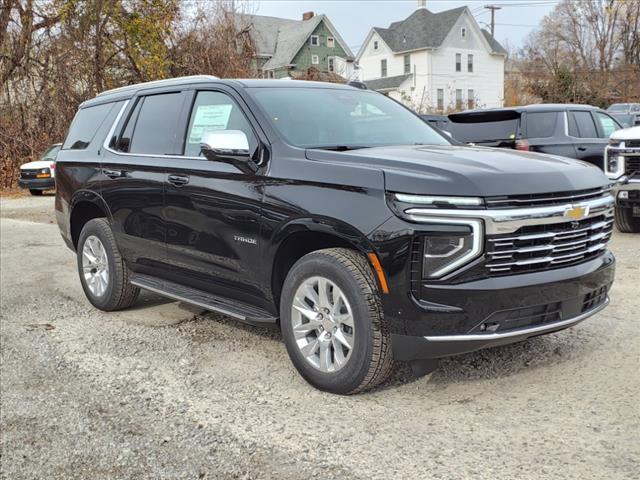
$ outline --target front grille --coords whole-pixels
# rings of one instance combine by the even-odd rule
[[[640,156],[625,156],[625,174],[630,175],[634,173],[640,173]]]
[[[632,140],[630,141],[625,141],[625,148],[640,148],[640,140]],[[640,117],[638,117],[639,118],[640,120]]]
[[[604,252],[611,237],[614,219],[612,215],[605,214],[582,220],[553,224],[526,226],[521,228],[515,233],[496,235],[487,238],[485,267],[489,275],[494,276],[532,272],[573,265],[587,261],[600,255]]]
[[[38,174],[42,173],[42,169],[21,169],[20,171],[21,175],[21,179],[36,179]],[[50,170],[48,169],[44,169],[48,172]]]
[[[600,198],[610,194],[611,186],[597,188],[578,191],[548,193],[505,196],[495,196],[485,198],[485,203],[488,209],[535,207],[567,204]]]

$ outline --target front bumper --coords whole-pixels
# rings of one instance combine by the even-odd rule
[[[48,178],[36,179],[25,179],[19,178],[18,183],[19,187],[31,190],[46,190],[55,188],[55,180],[53,176]]]
[[[612,188],[612,192],[615,198],[615,206],[628,208],[640,205],[640,173],[637,177],[631,180],[627,180],[614,184]],[[628,192],[622,196],[621,196],[619,192]]]
[[[565,269],[477,281],[432,290],[429,296],[438,304],[458,307],[450,312],[425,314],[416,310],[416,320],[407,322],[406,334],[392,334],[392,345],[395,358],[402,361],[436,358],[465,353],[484,348],[518,342],[531,337],[562,330],[578,323],[605,308],[609,301],[607,295],[615,274],[615,258],[608,252],[602,256],[589,262]]]

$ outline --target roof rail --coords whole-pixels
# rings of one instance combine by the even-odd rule
[[[186,76],[152,81],[129,85],[106,90],[97,94],[97,97],[125,90],[151,87],[160,86],[176,82],[188,80],[195,81],[197,80],[204,81],[216,80],[220,78],[212,75],[194,75],[190,76]]]

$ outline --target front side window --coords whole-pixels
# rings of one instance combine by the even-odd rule
[[[456,60],[455,71],[457,72],[461,72],[461,61],[462,55],[459,53],[457,53],[456,56]]]
[[[273,126],[288,144],[304,148],[341,147],[362,148],[386,145],[436,144],[447,145],[448,141],[410,111],[389,98],[371,91],[351,89],[323,88],[259,88],[249,89],[249,93],[253,96]]]
[[[437,108],[440,112],[444,110],[444,89],[437,89]]]
[[[473,72],[474,68],[473,61],[473,56],[474,55],[470,54],[468,56],[468,72]]]
[[[234,99],[224,93],[211,91],[199,91],[192,109],[187,131],[184,150],[184,155],[191,157],[201,156],[200,143],[206,134],[213,131],[228,130],[240,130],[246,135],[249,142],[250,152],[254,152],[257,146],[257,140],[248,120]]]
[[[613,118],[605,114],[600,112],[596,112],[596,117],[600,124],[602,132],[602,137],[607,138],[614,132],[620,128],[620,127]]]
[[[384,59],[382,60],[381,61],[381,77],[386,77],[387,75],[387,61],[388,60]]]
[[[409,74],[411,71],[410,54],[406,54],[405,56],[404,54],[404,72],[405,74]]]
[[[139,112],[132,128],[133,132],[128,150],[131,153],[165,155],[177,154],[175,142],[180,111],[183,105],[184,97],[181,92],[175,93],[161,94],[146,96],[141,100]],[[125,133],[132,122],[130,118]]]
[[[113,107],[114,103],[105,104],[83,108],[78,111],[70,127],[69,131],[62,148],[75,150],[87,148],[93,139],[97,131]]]

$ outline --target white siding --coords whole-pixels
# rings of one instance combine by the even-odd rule
[[[398,91],[389,93],[393,97],[403,101],[410,107],[422,111],[435,111],[437,107],[437,89],[444,89],[444,109],[455,107],[455,89],[463,89],[463,109],[467,108],[467,94],[469,89],[474,91],[476,107],[502,107],[504,98],[504,56],[492,54],[478,26],[470,15],[464,14],[460,18],[447,37],[440,48],[434,50],[424,49],[419,51],[409,52],[411,56],[411,72],[415,76],[402,84]],[[371,36],[364,46],[360,55],[358,77],[364,81],[380,78],[381,74],[380,60],[387,59],[387,77],[404,74],[404,53],[394,54],[374,30]],[[462,54],[462,72],[455,72],[456,53]],[[467,54],[473,54],[473,72],[467,72]],[[466,38],[461,37],[461,28],[466,28]],[[373,49],[375,40],[378,42],[378,50]]]

